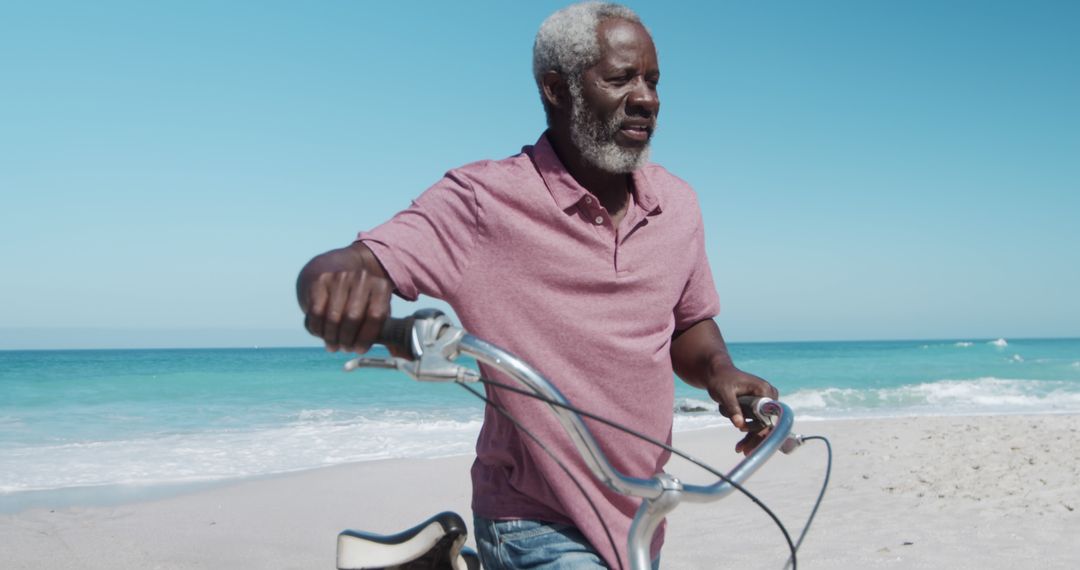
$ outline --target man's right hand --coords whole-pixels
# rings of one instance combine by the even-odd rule
[[[299,303],[305,315],[305,327],[313,335],[323,340],[328,351],[344,350],[363,354],[370,348],[390,312],[390,299],[394,286],[371,250],[359,241],[347,247],[329,251],[315,257],[303,267],[297,281],[297,294]]]

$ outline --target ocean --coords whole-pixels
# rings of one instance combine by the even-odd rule
[[[470,453],[481,422],[482,404],[458,385],[418,383],[397,372],[384,370],[341,371],[347,356],[312,348],[0,351],[0,512],[137,498],[176,489],[347,463],[392,458],[445,456]],[[817,420],[943,415],[1080,413],[1080,339],[974,339],[943,341],[733,343],[729,347],[738,366],[773,381],[796,414],[796,429]],[[676,432],[726,424],[704,392],[676,381]]]

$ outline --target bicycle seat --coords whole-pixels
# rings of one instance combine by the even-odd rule
[[[458,514],[451,512],[442,512],[407,530],[391,535],[380,535],[361,531],[345,530],[338,535],[337,552],[337,566],[339,570],[381,569],[394,570],[480,570],[478,555],[472,550],[464,547],[468,532],[464,521]]]

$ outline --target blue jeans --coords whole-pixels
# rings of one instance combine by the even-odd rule
[[[547,570],[608,569],[607,565],[581,532],[571,525],[550,523],[533,520],[494,521],[474,515],[474,529],[478,553],[484,570],[513,570],[524,569]],[[653,570],[659,570],[659,557],[652,561]]]

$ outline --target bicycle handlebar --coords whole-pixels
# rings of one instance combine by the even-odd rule
[[[649,479],[630,477],[621,473],[612,466],[578,413],[570,409],[570,403],[555,386],[527,363],[507,351],[454,327],[442,313],[436,310],[424,309],[407,318],[387,318],[376,341],[409,358],[358,358],[346,363],[346,370],[364,367],[396,368],[419,380],[465,382],[479,380],[479,375],[470,369],[451,362],[463,353],[507,374],[547,402],[593,475],[613,491],[626,495],[640,497],[643,501],[631,526],[628,544],[631,567],[636,570],[650,568],[649,545],[654,532],[664,517],[682,501],[711,502],[730,494],[778,450],[788,452],[802,442],[800,437],[790,435],[794,416],[786,404],[767,398],[745,396],[738,398],[745,417],[756,419],[760,429],[771,428],[770,432],[760,444],[725,476],[710,485],[685,484],[671,475],[660,473]]]

